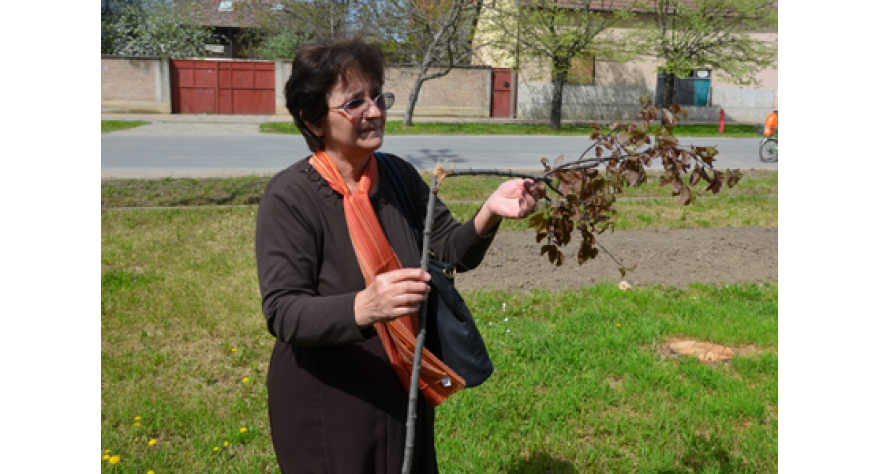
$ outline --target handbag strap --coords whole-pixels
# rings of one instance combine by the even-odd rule
[[[415,235],[419,250],[421,251],[423,243],[423,235],[421,231],[422,227],[418,218],[418,214],[412,202],[412,200],[404,190],[405,185],[401,176],[389,157],[383,153],[376,151],[374,154],[381,169],[385,171],[384,175],[388,177],[393,185],[398,201],[404,208],[405,217],[409,223]]]

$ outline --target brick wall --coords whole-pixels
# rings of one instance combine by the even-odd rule
[[[469,116],[486,117],[490,116],[491,68],[485,67],[454,68],[448,75],[438,79],[431,80],[423,84],[414,112],[414,116]],[[392,67],[386,67],[384,90],[395,93],[396,103],[389,113],[391,118],[401,118],[405,110],[417,73],[415,69]],[[285,115],[289,113],[284,105],[283,88],[290,75],[292,65],[290,61],[277,61],[276,66],[276,95],[277,107],[276,114]]]
[[[104,56],[101,61],[102,73],[102,112],[113,113],[171,113],[170,72],[168,58],[144,57],[128,57]],[[414,116],[439,116],[486,117],[490,116],[491,69],[487,67],[466,67],[453,69],[447,76],[426,82],[423,86],[414,112]],[[396,97],[396,103],[389,113],[392,118],[399,118],[403,115],[417,72],[411,69],[387,67],[385,90],[393,92]],[[291,61],[276,61],[276,115],[287,115],[283,93],[284,86],[290,75]]]
[[[170,84],[168,62],[168,58],[148,57],[112,57],[106,56],[101,58],[101,94],[102,112],[133,113],[171,113]]]
[[[491,67],[465,67],[452,69],[447,76],[425,82],[421,88],[414,112],[414,116],[467,116],[486,117],[490,116],[491,74]],[[416,69],[389,67],[386,71],[385,90],[395,93],[397,102],[388,115],[403,115],[418,72]]]
[[[155,100],[155,68],[153,64],[154,60],[132,59],[113,59],[101,58],[101,74],[102,82],[101,95],[102,101],[109,100]]]

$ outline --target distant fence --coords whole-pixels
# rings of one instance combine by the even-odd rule
[[[655,98],[655,87],[644,85],[630,85],[564,84],[563,91],[562,119],[578,121],[599,121],[632,120],[640,109],[639,97],[643,95]],[[696,122],[711,123],[718,122],[721,109],[725,109],[725,121],[744,123],[763,123],[766,117],[773,109],[775,89],[754,89],[727,87],[710,87],[708,106],[683,105],[689,115],[685,122]],[[518,86],[518,104],[517,117],[525,119],[537,119],[544,120],[549,118],[552,93],[552,83],[544,82],[521,82]]]
[[[101,109],[103,113],[172,113],[172,86],[169,57],[136,57],[102,56]],[[444,77],[426,82],[421,89],[414,112],[416,116],[488,117],[490,113],[491,67],[463,67],[454,69]],[[412,89],[417,70],[389,66],[386,70],[385,90],[395,92],[397,104],[388,112],[391,117],[402,117]],[[275,115],[288,115],[283,94],[284,86],[291,73],[292,61],[275,61]],[[211,58],[212,62],[224,59]]]
[[[169,59],[160,57],[136,57],[102,56],[101,110],[105,113],[171,113],[173,92],[170,77]],[[486,117],[491,116],[492,70],[487,66],[454,68],[447,76],[426,82],[421,89],[413,116]],[[654,98],[656,87],[645,85],[566,84],[563,93],[562,120],[598,121],[629,120],[639,111],[639,96],[647,94]],[[688,122],[718,122],[720,109],[724,109],[726,122],[761,123],[772,109],[775,89],[756,89],[729,87],[710,87],[708,106],[686,106],[689,112]],[[529,82],[519,81],[516,93],[516,117],[522,119],[548,120],[550,113],[552,84],[548,82]],[[396,103],[389,116],[399,118],[403,115],[417,71],[409,68],[387,67],[385,90],[395,93]],[[292,61],[275,61],[275,115],[287,115],[283,90],[292,68]]]

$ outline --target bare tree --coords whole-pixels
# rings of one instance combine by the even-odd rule
[[[482,0],[386,0],[378,4],[372,4],[370,9],[361,8],[362,22],[371,26],[363,32],[378,41],[391,59],[403,66],[412,66],[417,72],[404,114],[403,125],[412,125],[413,112],[422,87],[427,81],[445,76],[457,65],[469,62],[473,47],[473,26],[482,6]]]

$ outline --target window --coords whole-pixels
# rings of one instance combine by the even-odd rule
[[[567,82],[575,84],[591,84],[595,82],[595,57],[583,58],[577,57],[572,59],[572,65],[568,75]]]
[[[234,9],[232,0],[221,0],[220,3],[219,7],[219,11],[233,11]]]

